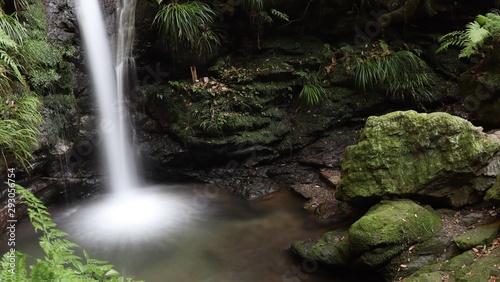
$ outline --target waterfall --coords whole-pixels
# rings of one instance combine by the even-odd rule
[[[122,0],[121,6],[118,11],[118,27],[116,47],[116,58],[114,62],[108,38],[105,32],[105,26],[101,9],[97,0],[77,0],[77,17],[83,37],[84,46],[88,59],[89,67],[98,105],[99,127],[104,143],[104,154],[105,168],[109,175],[110,187],[113,192],[129,191],[138,185],[138,180],[128,127],[129,123],[128,112],[124,102],[126,91],[130,91],[129,82],[129,76],[130,70],[135,70],[134,61],[132,55],[133,36],[134,32],[136,0]]]

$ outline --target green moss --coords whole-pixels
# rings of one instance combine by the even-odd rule
[[[394,246],[377,248],[368,252],[363,253],[360,258],[361,262],[365,265],[370,267],[374,269],[378,268],[382,266],[395,257],[399,254],[401,254],[406,247],[403,245],[392,245]]]
[[[57,91],[68,93],[72,93],[73,75],[69,64],[65,59],[73,57],[74,51],[74,46],[58,44],[52,42],[48,42],[47,35],[47,22],[43,6],[41,2],[36,1],[20,14],[27,23],[28,37],[23,43],[20,51],[28,78],[28,82],[34,91],[39,94],[44,95]]]
[[[446,281],[479,282],[490,281],[491,277],[500,276],[500,270],[498,267],[498,263],[500,254],[500,250],[496,248],[487,254],[478,257],[474,251],[467,251],[453,258],[446,262],[423,267],[403,281],[414,281],[418,282],[423,281],[442,281],[440,280],[428,280],[427,277],[431,278],[448,277]]]
[[[492,251],[492,253],[486,256],[481,257],[475,260],[471,265],[467,267],[463,267],[463,265],[459,268],[455,268],[455,273],[456,281],[471,282],[476,282],[491,281],[491,277],[496,277],[500,276],[500,269],[498,268],[499,262],[500,250],[496,249]]]
[[[496,181],[492,187],[487,191],[485,198],[486,201],[489,201],[500,202],[500,173],[497,177]]]
[[[453,240],[459,249],[463,251],[472,249],[474,247],[481,245],[488,245],[492,243],[496,239],[499,232],[499,224],[498,223],[494,224],[485,225],[481,226],[468,231],[454,238]]]
[[[455,257],[454,257],[448,261],[440,265],[439,269],[442,270],[453,272],[465,266],[471,265],[475,260],[475,253],[472,251],[467,251]]]
[[[427,240],[436,234],[441,229],[441,221],[438,215],[434,211],[428,210],[411,201],[406,200],[400,201],[384,202],[373,207],[361,218],[352,225],[349,229],[349,250],[354,255],[362,255],[367,265],[379,265],[391,259],[403,250],[404,246],[409,246],[415,243]],[[375,261],[369,261],[370,257]]]
[[[474,127],[469,121],[444,113],[419,114],[414,111],[402,112],[398,111],[379,117],[372,117],[368,118],[359,143],[346,149],[344,161],[342,165],[342,179],[336,196],[343,200],[350,201],[395,195],[422,194],[432,196],[433,191],[429,191],[424,189],[439,189],[453,185],[457,175],[470,173],[474,168],[485,164],[494,153],[500,149],[500,144],[487,138],[480,128]],[[463,195],[448,195],[447,197],[457,197],[451,199],[451,205],[462,206],[467,197]],[[432,186],[433,182],[438,186]]]
[[[318,241],[312,241],[310,240],[293,242],[292,246],[293,250],[301,256],[305,258],[338,266],[346,266],[350,259],[348,255],[348,249],[347,231],[339,230],[335,230],[324,234]]]
[[[422,273],[416,274],[404,279],[404,281],[409,282],[430,282],[443,281],[452,282],[456,281],[452,278],[449,278],[445,280],[445,277],[449,277],[449,273],[441,271],[435,271],[437,272]]]

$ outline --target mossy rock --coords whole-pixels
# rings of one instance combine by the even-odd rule
[[[497,177],[495,184],[488,190],[484,199],[487,201],[500,202],[500,173]]]
[[[348,248],[347,231],[339,230],[335,230],[324,234],[319,240],[313,241],[314,240],[297,241],[292,244],[292,250],[301,256],[305,258],[337,266],[343,266],[347,265],[350,259],[348,252]]]
[[[434,271],[436,272],[423,273],[419,273],[405,279],[404,280],[404,281],[409,282],[431,282],[442,281],[452,282],[456,281],[445,277],[449,277],[449,273],[442,271]]]
[[[405,279],[404,281],[416,282],[431,281],[445,281],[440,279],[446,278],[447,281],[476,282],[493,281],[491,277],[498,277],[500,274],[499,263],[500,249],[497,248],[492,250],[486,255],[478,255],[472,251],[467,251],[449,260],[448,262],[431,265],[424,267]],[[431,280],[431,278],[435,278],[438,280]]]
[[[468,231],[454,238],[453,240],[459,249],[463,251],[469,250],[477,246],[482,245],[488,245],[492,243],[497,237],[499,232],[499,221],[497,223],[486,225],[481,226]]]
[[[500,276],[499,262],[500,250],[495,248],[489,255],[477,257],[475,261],[470,265],[466,267],[461,266],[459,270],[458,268],[455,272],[456,281],[465,282],[472,282],[495,281],[491,278]]]
[[[360,256],[363,263],[368,266],[375,267],[381,266],[403,251],[404,247],[420,242],[426,241],[435,235],[441,228],[441,221],[439,216],[433,210],[429,210],[409,200],[404,200],[400,201],[392,201],[384,202],[374,206],[362,217],[349,228],[349,251],[354,256]]]
[[[493,155],[500,150],[500,143],[488,138],[481,128],[473,126],[470,122],[462,118],[439,112],[428,114],[411,111],[397,111],[379,117],[373,116],[368,119],[362,132],[360,142],[356,145],[346,148],[344,161],[342,165],[342,179],[336,194],[337,198],[353,203],[372,201],[395,197],[422,199],[458,207],[480,201],[484,195],[484,184],[478,191],[473,183],[476,176],[475,172],[487,164]]]
[[[444,262],[461,253],[452,241],[452,237],[447,228],[443,227],[439,234],[424,242],[415,244],[405,249],[405,250],[402,254],[397,256],[384,266],[383,271],[384,276],[387,281],[393,281],[403,277],[407,277],[423,267],[434,264],[437,262]]]

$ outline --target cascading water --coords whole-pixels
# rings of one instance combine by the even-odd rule
[[[135,0],[126,0],[134,3],[123,3],[131,5],[123,5],[120,12],[119,29],[117,43],[116,71],[113,63],[111,51],[105,31],[105,27],[98,0],[80,0],[77,5],[78,19],[83,37],[86,51],[97,98],[100,122],[99,124],[100,132],[103,136],[106,167],[109,174],[110,187],[115,192],[123,192],[138,186],[137,173],[134,163],[131,147],[128,141],[127,126],[127,111],[124,104],[124,86],[126,82],[128,63],[131,59],[131,48],[133,37],[133,22],[126,24],[125,16],[129,16],[133,21],[135,11]]]
[[[128,127],[129,122],[123,96],[130,90],[130,73],[136,71],[132,51],[134,33],[136,0],[122,0],[118,13],[118,25],[116,45],[116,59],[114,63],[111,50],[98,0],[76,0],[77,16],[85,47],[99,111],[99,127],[104,144],[105,171],[109,172],[109,182],[111,193],[99,199],[93,199],[91,204],[76,209],[68,213],[63,226],[76,241],[85,245],[103,245],[107,246],[139,243],[165,237],[188,223],[194,214],[193,209],[184,198],[168,194],[158,189],[140,187],[138,174],[135,165]]]

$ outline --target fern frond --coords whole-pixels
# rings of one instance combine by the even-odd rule
[[[12,275],[9,253],[4,255],[0,264],[0,281],[69,281],[73,282],[118,281],[134,281],[131,279],[126,279],[122,277],[116,277],[120,274],[112,268],[113,266],[104,261],[92,259],[85,250],[83,251],[86,263],[82,263],[82,258],[74,254],[76,249],[81,249],[78,245],[64,238],[66,233],[55,228],[56,224],[51,219],[43,203],[30,192],[22,186],[16,185],[16,191],[21,197],[21,203],[28,205],[28,213],[33,225],[38,225],[37,231],[42,231],[42,235],[40,239],[40,245],[45,253],[45,259],[37,259],[35,264],[29,267],[32,269],[28,276],[25,261],[26,255],[20,253],[16,253],[17,257],[15,271]]]
[[[365,91],[373,89],[376,85],[384,86],[389,97],[394,100],[407,100],[415,102],[419,102],[432,99],[432,93],[430,90],[437,82],[437,78],[424,61],[410,51],[399,51],[383,57],[379,56],[363,60],[359,59],[355,68],[355,86]]]
[[[28,281],[28,276],[26,266],[26,261],[27,255],[23,253],[19,252],[12,253],[7,251],[2,257],[0,264],[0,281]],[[14,260],[12,256],[12,255],[14,255]]]
[[[455,31],[449,33],[442,36],[438,39],[438,43],[440,43],[440,47],[436,50],[436,54],[437,53],[447,50],[449,46],[454,46],[463,47],[465,44],[466,39],[465,32],[466,31]]]
[[[484,44],[487,39],[500,37],[500,16],[496,13],[488,13],[485,15],[478,15],[475,20],[466,24],[465,30],[451,32],[439,38],[438,41],[441,45],[436,51],[436,53],[446,50],[450,46],[463,47],[459,54],[459,58],[465,57],[469,57],[477,52]]]
[[[271,9],[271,14],[275,16],[284,21],[289,22],[289,16],[286,14],[282,12],[275,9]]]
[[[273,21],[273,20],[266,11],[260,11],[259,13],[259,17],[261,18],[263,22],[272,23]]]
[[[15,59],[8,54],[4,51],[0,49],[0,67],[3,65],[7,67],[6,69],[7,73],[11,74],[13,76],[26,87],[26,83],[24,77],[21,73],[20,69],[23,66],[19,64],[16,59]]]
[[[23,39],[27,37],[27,31],[25,27],[21,24],[17,17],[17,13],[13,13],[10,15],[8,15],[0,11],[0,29],[4,31],[8,36],[18,44],[22,44]]]

